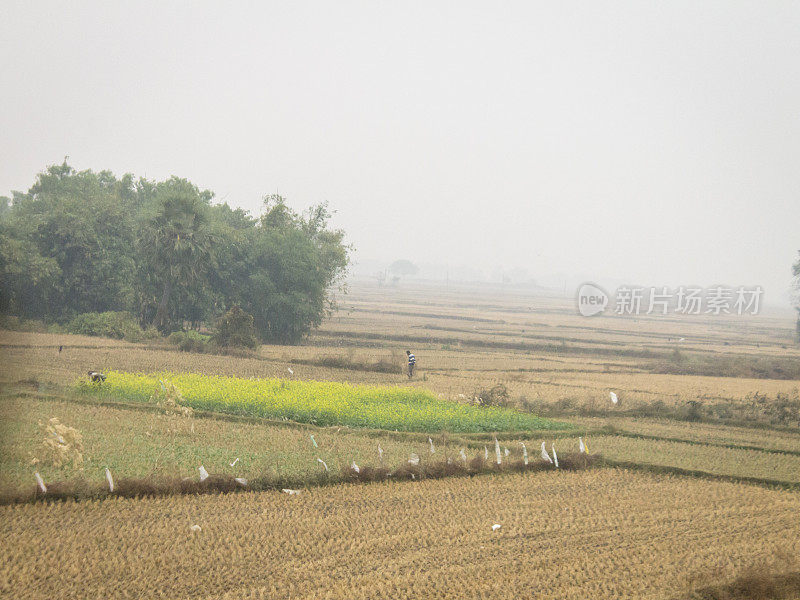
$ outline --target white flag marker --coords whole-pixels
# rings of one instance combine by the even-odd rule
[[[523,457],[524,465],[528,466],[528,456],[526,447],[524,443],[520,442],[522,446],[523,450]]]
[[[318,445],[313,435],[310,435],[310,438],[313,445],[316,449],[318,446]]]
[[[502,463],[500,447],[497,439],[495,436],[494,440],[496,457],[496,464],[500,465]]]
[[[39,473],[35,471],[34,476],[40,491],[45,494],[47,493],[47,488],[44,483]]]
[[[109,487],[109,492],[113,494],[114,488],[114,483],[110,470],[107,468],[105,468],[105,477],[108,483]]]
[[[351,466],[351,467],[356,473],[360,473],[360,469],[353,459]]]
[[[383,451],[380,445],[381,444],[378,444],[378,448],[379,460],[381,463],[382,465],[383,461]]]
[[[431,438],[429,437],[430,452],[433,454],[435,451],[434,445]]]
[[[201,531],[201,527],[199,525],[195,524],[190,527],[190,531],[196,533]]]
[[[492,532],[497,531],[503,526],[499,524],[495,524],[493,525],[492,526]]]
[[[488,449],[485,445],[484,448],[484,457],[488,462]]]
[[[613,392],[610,392],[610,396],[612,403],[616,405],[618,402],[618,398],[615,392],[611,391]]]
[[[301,491],[300,490],[288,489],[282,489],[282,492],[287,494],[290,495],[296,495],[300,494]]]
[[[580,438],[579,436],[579,452],[582,453],[586,453],[586,448],[584,443],[581,436]]]
[[[558,468],[558,460],[556,452],[553,444],[551,442],[551,447],[553,455],[553,459],[555,467]]]
[[[198,469],[198,470],[200,474],[200,480],[201,482],[208,478],[210,476],[209,475],[206,469],[201,465]]]
[[[329,470],[329,469],[326,463],[321,458],[317,458],[318,462],[321,463],[327,473]]]
[[[287,368],[287,370],[292,376],[294,373],[294,372],[291,368]]]
[[[229,466],[234,467],[237,463],[239,460],[238,456],[233,462],[229,463]]]
[[[507,457],[508,457],[510,453],[507,447],[504,447],[504,456]]]
[[[420,464],[420,460],[419,456],[414,453],[411,453],[409,459],[408,458],[408,463],[415,466]]]
[[[242,486],[242,487],[246,487],[248,483],[247,479],[243,478],[235,478],[235,482]]]
[[[553,461],[548,454],[545,447],[545,442],[542,442],[541,451],[541,455],[543,459],[551,463],[553,463]]]
[[[467,461],[467,457],[464,449],[462,448],[460,451],[460,456],[461,460],[465,463],[466,466]]]

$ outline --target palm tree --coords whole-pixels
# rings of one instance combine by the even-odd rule
[[[152,324],[163,331],[168,325],[168,309],[170,298],[175,287],[180,286],[190,287],[205,276],[209,266],[213,236],[209,227],[208,206],[197,194],[195,190],[187,189],[183,186],[170,186],[159,200],[155,214],[147,221],[142,239],[142,250],[149,258],[148,262],[156,279],[160,281],[161,296]]]

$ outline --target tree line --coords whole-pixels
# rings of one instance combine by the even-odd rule
[[[63,323],[83,313],[127,311],[135,315],[142,327],[157,327],[163,334],[212,321],[235,306],[251,314],[257,334],[265,342],[295,343],[316,327],[334,307],[332,291],[341,285],[348,265],[350,248],[345,242],[343,230],[330,228],[330,213],[326,204],[315,205],[301,214],[291,209],[280,195],[265,196],[260,217],[215,201],[213,193],[177,176],[158,182],[126,174],[118,178],[111,171],[76,171],[65,161],[40,173],[27,193],[13,192],[13,198],[0,197],[0,310],[7,314]]]

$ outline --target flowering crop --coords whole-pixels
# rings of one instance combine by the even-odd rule
[[[415,388],[357,385],[343,383],[310,381],[289,381],[277,379],[248,379],[187,373],[167,373],[148,375],[111,371],[102,386],[80,383],[77,388],[84,393],[110,395],[131,401],[147,401],[160,386],[168,381],[180,390],[184,404],[195,409],[261,417],[280,418],[320,425],[340,425],[407,431],[440,431],[463,432],[514,431],[562,429],[567,425],[508,409],[478,407],[438,399],[430,391]]]

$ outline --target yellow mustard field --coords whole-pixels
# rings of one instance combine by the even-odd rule
[[[508,409],[467,405],[439,399],[424,388],[354,385],[345,383],[272,379],[249,379],[188,373],[166,373],[151,375],[110,371],[105,382],[99,385],[82,381],[76,387],[82,394],[107,395],[130,401],[147,401],[159,389],[168,383],[175,384],[183,396],[184,404],[196,409],[251,416],[285,419],[319,425],[341,425],[403,431],[454,432],[524,431],[563,428],[568,426],[529,414]]]

